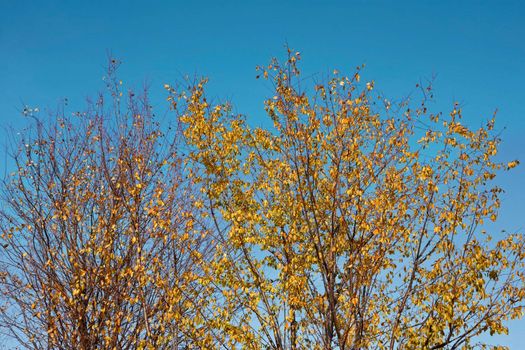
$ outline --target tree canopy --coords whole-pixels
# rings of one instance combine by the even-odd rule
[[[118,62],[110,62],[108,93],[99,95],[84,112],[69,116],[59,113],[46,123],[37,118],[33,133],[25,132],[12,153],[17,169],[4,182],[0,223],[2,249],[0,253],[0,331],[29,349],[466,349],[482,347],[477,335],[508,332],[504,322],[523,316],[525,295],[525,242],[522,234],[495,234],[484,230],[484,222],[497,220],[501,189],[493,183],[497,173],[516,167],[518,161],[500,162],[495,158],[500,140],[494,129],[494,117],[476,129],[463,124],[461,105],[455,104],[448,113],[435,113],[426,106],[432,97],[431,86],[418,86],[421,96],[394,103],[375,91],[373,82],[360,82],[360,67],[348,77],[336,71],[322,82],[302,77],[299,68],[300,54],[288,49],[287,59],[258,67],[258,76],[273,85],[273,94],[264,102],[269,127],[251,127],[247,117],[234,113],[231,103],[215,103],[206,95],[206,79],[165,85],[170,121],[158,122],[146,93],[125,92],[114,73]]]

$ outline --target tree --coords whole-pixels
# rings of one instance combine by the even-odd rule
[[[503,321],[523,316],[525,292],[525,241],[519,233],[497,237],[483,230],[484,221],[497,219],[501,189],[491,184],[497,172],[517,166],[517,160],[504,164],[495,160],[499,139],[493,132],[494,118],[476,130],[462,124],[460,106],[456,104],[449,115],[432,113],[425,104],[431,97],[431,87],[421,87],[422,104],[407,100],[395,105],[374,91],[374,82],[361,84],[359,68],[350,78],[335,72],[327,82],[308,84],[298,69],[299,54],[289,50],[287,60],[258,68],[260,76],[273,84],[274,94],[264,104],[273,128],[254,128],[227,103],[212,103],[205,93],[206,80],[165,87],[175,127],[170,129],[155,121],[146,94],[138,98],[130,91],[126,108],[122,107],[120,82],[112,75],[117,63],[110,64],[111,105],[107,107],[102,96],[84,113],[72,118],[61,117],[50,128],[37,121],[37,138],[22,140],[22,147],[13,154],[18,169],[5,185],[1,223],[3,273],[0,277],[2,330],[27,348],[78,349],[193,348],[212,349],[440,349],[475,348],[478,334],[507,332]]]
[[[28,349],[99,349],[176,348],[189,342],[198,343],[200,338],[197,322],[201,289],[194,280],[200,272],[200,262],[208,253],[208,237],[194,234],[191,204],[191,186],[184,178],[177,140],[178,126],[161,133],[159,124],[154,118],[146,88],[140,96],[131,91],[123,97],[121,83],[114,76],[119,62],[112,59],[109,65],[108,94],[102,94],[83,111],[68,117],[64,111],[46,125],[35,117],[37,134],[24,133],[18,149],[12,152],[17,171],[5,182],[0,226],[2,241],[0,287],[2,297],[0,307],[0,330]]]
[[[518,161],[503,164],[495,160],[499,138],[493,135],[494,118],[475,131],[461,123],[462,109],[456,103],[449,115],[430,113],[424,102],[431,97],[431,88],[421,87],[423,103],[402,102],[396,106],[373,91],[373,81],[361,86],[359,70],[349,78],[337,73],[328,81],[308,88],[298,69],[299,54],[290,51],[285,64],[273,60],[269,66],[258,68],[262,76],[274,85],[274,95],[265,102],[266,112],[273,122],[274,129],[250,128],[242,116],[232,115],[229,105],[211,105],[205,95],[204,80],[182,96],[172,93],[170,97],[183,125],[190,152],[191,176],[203,191],[195,206],[222,240],[210,269],[211,279],[220,286],[213,303],[222,321],[207,325],[222,334],[229,348],[274,349],[439,349],[474,348],[477,334],[508,332],[503,321],[523,316],[525,251],[523,237],[517,234],[505,235],[495,242],[491,241],[492,235],[480,229],[486,220],[496,220],[501,189],[490,184],[498,170],[514,168]]]

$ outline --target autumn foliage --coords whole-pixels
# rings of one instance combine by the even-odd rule
[[[25,133],[12,154],[17,170],[5,181],[1,214],[0,331],[27,349],[466,349],[482,346],[476,337],[483,333],[506,333],[505,321],[523,316],[525,295],[525,242],[521,234],[496,234],[484,231],[484,222],[496,221],[502,189],[492,184],[497,173],[517,166],[517,160],[502,164],[496,160],[499,139],[494,133],[494,118],[475,130],[463,124],[461,107],[455,104],[449,113],[434,113],[426,107],[432,89],[421,86],[421,98],[394,103],[374,91],[374,83],[360,83],[360,69],[349,77],[337,73],[319,83],[301,77],[298,65],[300,55],[289,50],[287,60],[258,67],[258,75],[275,89],[265,105],[269,128],[254,128],[227,103],[212,103],[206,96],[206,80],[165,86],[170,112],[166,121],[154,117],[147,94],[121,93],[121,83],[113,75],[117,63],[110,63],[109,95],[101,95],[83,112],[70,117],[62,115],[45,124],[38,118],[32,133]]]

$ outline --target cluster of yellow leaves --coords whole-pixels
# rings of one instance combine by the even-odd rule
[[[480,228],[486,219],[496,221],[502,189],[490,184],[498,171],[518,166],[518,161],[500,163],[495,160],[499,139],[493,136],[494,119],[476,130],[463,125],[461,107],[456,103],[449,115],[432,114],[423,103],[415,106],[410,101],[394,104],[374,91],[374,82],[361,83],[360,68],[348,78],[335,71],[327,81],[307,88],[298,67],[301,55],[289,50],[287,60],[258,68],[260,76],[274,85],[273,95],[264,102],[271,128],[254,128],[228,104],[212,104],[205,95],[206,80],[198,81],[185,90],[165,84],[171,109],[176,116],[176,135],[161,132],[146,101],[136,101],[131,93],[129,109],[104,120],[102,102],[93,107],[95,117],[79,121],[60,119],[54,127],[39,130],[38,138],[21,149],[15,158],[18,168],[9,187],[9,210],[3,211],[1,238],[7,247],[2,263],[8,272],[0,276],[0,289],[5,295],[0,313],[7,329],[29,348],[52,347],[117,349],[122,348],[155,349],[191,348],[212,349],[387,349],[472,348],[479,333],[507,333],[504,321],[523,316],[525,295],[525,242],[521,234],[505,235],[496,240]],[[119,82],[111,93],[118,108],[122,94]]]
[[[402,103],[395,112],[390,102],[373,94],[373,81],[360,88],[359,70],[350,79],[337,73],[325,84],[316,85],[313,94],[300,88],[299,53],[290,52],[284,65],[275,60],[265,67],[258,67],[261,76],[272,82],[276,93],[265,102],[266,111],[273,123],[274,129],[249,128],[242,116],[233,115],[227,105],[211,106],[205,98],[203,80],[181,100],[171,90],[170,99],[181,114],[186,140],[191,150],[189,162],[193,179],[203,189],[195,207],[222,240],[210,272],[222,293],[213,306],[222,317],[218,330],[231,347],[286,349],[420,348],[470,346],[470,339],[483,332],[506,333],[503,321],[521,316],[523,301],[523,237],[516,235],[504,238],[495,245],[483,239],[491,237],[478,229],[485,219],[496,220],[500,189],[488,185],[498,169],[515,167],[517,161],[504,165],[494,161],[499,140],[491,136],[493,119],[483,128],[473,131],[461,123],[461,110],[457,104],[448,117],[429,113],[423,104],[414,110]]]

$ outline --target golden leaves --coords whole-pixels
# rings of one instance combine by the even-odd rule
[[[123,125],[111,125],[111,118],[94,117],[76,129],[69,120],[60,121],[68,135],[62,143],[50,131],[48,143],[24,148],[29,153],[36,149],[50,161],[39,164],[33,158],[20,160],[13,187],[13,222],[3,225],[1,237],[22,266],[11,278],[8,296],[28,311],[27,318],[49,319],[50,340],[71,339],[67,347],[76,348],[82,339],[109,349],[122,341],[132,348],[170,348],[176,346],[203,348],[319,348],[425,348],[450,345],[447,339],[466,339],[485,330],[504,333],[503,319],[522,316],[524,244],[522,235],[510,236],[489,244],[490,235],[476,229],[487,219],[496,220],[501,189],[488,187],[499,169],[513,169],[519,162],[495,163],[499,140],[491,135],[493,121],[475,131],[459,122],[462,111],[457,103],[450,115],[430,114],[423,103],[412,108],[410,101],[396,105],[375,92],[373,81],[361,84],[360,68],[348,77],[335,71],[328,82],[316,82],[310,91],[298,68],[300,54],[290,50],[284,64],[276,60],[257,70],[275,86],[264,106],[274,128],[251,127],[245,117],[233,113],[231,105],[212,102],[206,95],[206,79],[190,82],[187,89],[164,85],[181,134],[165,136],[143,101],[136,101]],[[60,321],[70,328],[58,329]]]
[[[193,166],[206,169],[199,181],[207,188],[203,193],[209,206],[198,206],[198,210],[209,211],[226,239],[224,248],[238,258],[232,260],[221,252],[211,270],[228,290],[221,290],[226,301],[218,306],[226,315],[236,314],[239,321],[230,320],[226,332],[241,345],[260,335],[269,343],[276,342],[282,336],[292,339],[315,339],[321,344],[323,338],[310,338],[313,328],[326,321],[342,333],[354,334],[358,320],[353,320],[357,311],[370,313],[365,343],[402,339],[415,347],[426,339],[427,344],[439,344],[445,338],[435,335],[441,325],[452,324],[459,329],[470,321],[460,318],[474,308],[468,297],[461,299],[461,291],[484,300],[490,295],[484,280],[473,273],[474,269],[487,269],[490,264],[481,260],[478,249],[471,255],[465,238],[468,218],[496,217],[497,194],[480,196],[483,182],[493,177],[498,166],[488,161],[496,152],[497,140],[488,138],[488,130],[472,131],[459,122],[461,111],[457,104],[448,119],[439,114],[428,114],[428,128],[420,135],[409,108],[398,117],[383,117],[375,110],[368,96],[373,89],[373,82],[367,83],[362,91],[358,91],[360,72],[349,79],[334,73],[335,78],[325,84],[317,83],[311,96],[299,90],[296,62],[292,54],[284,65],[276,61],[261,70],[275,85],[275,91],[265,103],[266,110],[275,127],[271,132],[260,128],[236,130],[232,123],[237,120],[234,116],[217,118],[206,109],[217,110],[212,106],[199,107],[184,117],[189,145],[193,147]],[[403,288],[412,294],[413,312],[401,302],[392,310],[392,295],[402,297]],[[248,325],[242,321],[243,317],[256,317],[260,325],[243,338],[235,331]],[[355,293],[362,287],[374,295],[363,304],[356,294],[342,294],[348,288]],[[417,332],[417,313],[437,313]],[[387,320],[396,319],[396,312],[400,313],[397,319],[405,324],[401,330]],[[214,136],[202,144],[201,127]],[[427,109],[423,106],[416,109],[418,118],[425,118]],[[451,281],[450,276],[467,274],[461,283]],[[376,337],[386,329],[393,331],[384,340]],[[281,327],[275,315],[280,313],[287,315]],[[388,277],[382,282],[370,282],[379,275]],[[413,146],[412,139],[419,140],[423,148]],[[458,270],[463,265],[472,267],[472,271]],[[433,306],[431,301],[441,299],[443,304]],[[384,108],[390,114],[392,105],[389,101]],[[434,261],[434,269],[425,270]],[[235,166],[223,167],[226,162]]]
[[[518,164],[519,166],[519,161],[517,160],[513,160],[515,161],[512,161],[508,163],[507,164],[507,168],[508,170],[513,168],[517,166]]]

